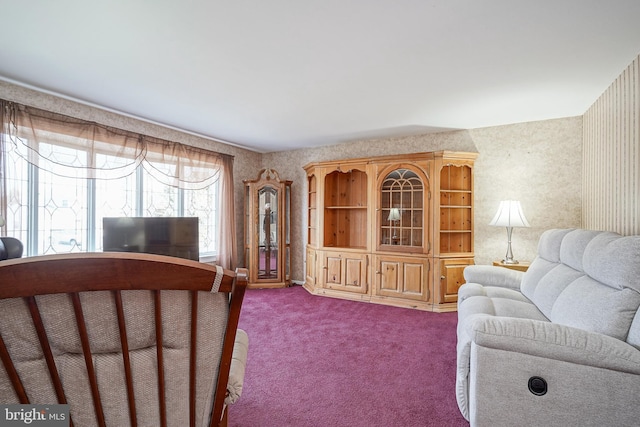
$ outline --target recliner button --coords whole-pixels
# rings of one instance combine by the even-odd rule
[[[529,379],[528,384],[529,391],[535,395],[540,396],[546,394],[547,390],[547,383],[543,378],[535,376]]]

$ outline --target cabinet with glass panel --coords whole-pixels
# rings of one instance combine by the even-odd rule
[[[376,197],[375,226],[376,245],[373,260],[373,286],[371,294],[371,301],[392,305],[407,306],[428,310],[432,308],[432,298],[430,274],[430,238],[429,234],[431,213],[429,196],[430,192],[430,178],[434,153],[420,153],[407,156],[385,158],[372,160],[376,181],[374,193]]]
[[[473,223],[471,170],[476,154],[443,151],[313,163],[306,166],[308,191],[307,224],[306,277],[304,287],[312,293],[425,310],[443,311],[455,308],[450,303],[456,299],[457,288],[452,286],[441,288],[440,281],[434,279],[447,271],[440,266],[440,260],[464,257],[472,260]],[[446,168],[454,164],[458,167],[469,168],[449,171],[452,177],[447,180]]]
[[[271,169],[262,169],[255,180],[245,180],[245,221],[244,240],[245,264],[249,271],[248,286],[252,288],[272,288],[289,286],[291,282],[290,275],[290,222],[291,188],[292,181],[280,180],[278,173]]]

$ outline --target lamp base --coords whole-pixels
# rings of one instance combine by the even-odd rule
[[[514,260],[513,258],[513,254],[511,246],[511,239],[513,227],[507,227],[508,245],[507,250],[505,255],[505,259],[502,260],[502,264],[511,265],[518,264],[518,260]]]

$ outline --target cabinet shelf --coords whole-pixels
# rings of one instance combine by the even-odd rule
[[[459,190],[457,191],[444,191],[440,192],[440,203],[441,207],[471,207],[472,203],[472,192],[465,190]]]
[[[473,253],[473,217],[472,170],[470,166],[465,164],[448,164],[443,166],[440,172],[440,242],[439,253],[448,255],[462,253]]]
[[[472,188],[472,181],[471,168],[463,164],[446,164],[441,171],[441,181],[440,192],[471,192]]]
[[[361,250],[366,250],[366,246],[359,246],[351,245],[347,247],[338,245],[327,245],[324,247],[331,248],[336,248],[347,249],[358,250],[363,251]]]
[[[440,250],[441,254],[462,253],[469,253],[471,245],[472,237],[473,237],[471,231],[447,231],[441,230],[440,235]]]
[[[323,243],[325,247],[358,248],[367,248],[367,225],[368,202],[367,186],[368,178],[366,172],[356,169],[352,169],[346,172],[336,169],[324,177],[324,213],[323,232],[324,236]]]

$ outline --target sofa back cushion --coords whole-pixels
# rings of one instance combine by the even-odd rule
[[[634,321],[640,302],[640,236],[621,236],[616,233],[574,229],[564,230],[548,230],[541,236],[538,248],[538,255],[523,278],[521,291],[553,322],[608,335],[628,342],[636,346],[640,346],[640,317]]]

